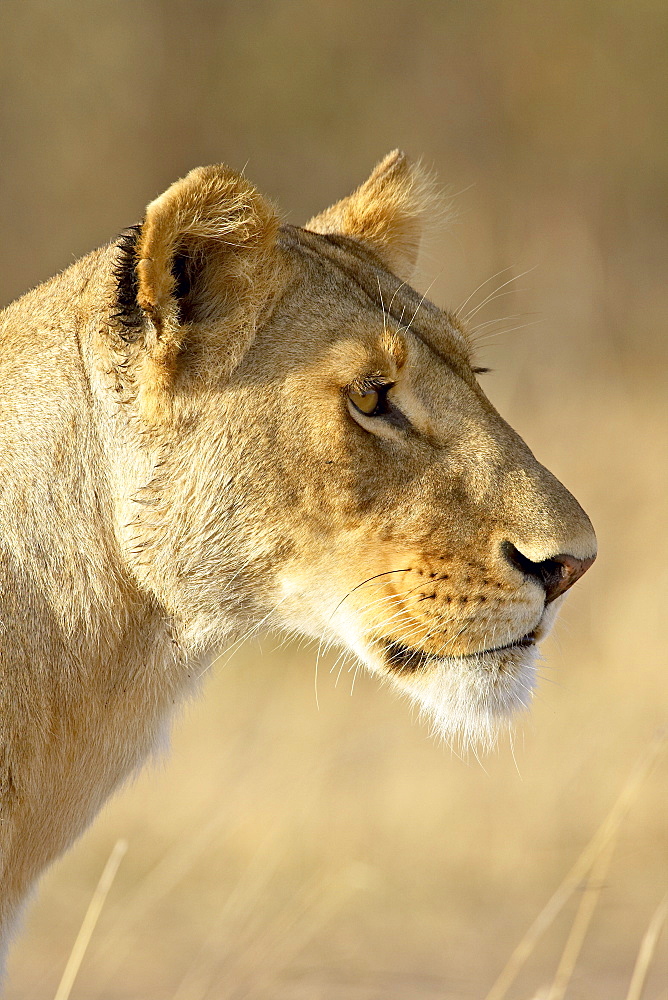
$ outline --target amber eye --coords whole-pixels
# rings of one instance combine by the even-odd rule
[[[351,388],[348,392],[348,397],[354,406],[362,413],[369,416],[373,416],[377,413],[381,397],[380,393],[378,389],[371,388],[363,391],[357,391]]]

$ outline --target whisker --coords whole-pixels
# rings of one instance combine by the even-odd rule
[[[380,573],[366,579],[351,589],[338,603],[330,615],[325,624],[325,631],[328,629],[333,617],[339,610],[345,601],[354,593],[362,587],[373,581],[392,574],[409,572],[411,569],[397,569]],[[324,638],[324,633],[319,643],[316,656],[315,669],[315,692],[316,704],[319,710],[317,686],[318,670]]]
[[[387,319],[385,307],[383,299],[382,291],[379,277],[377,275],[376,278],[379,294],[381,306],[381,310],[383,318],[383,327],[385,333],[387,330]]]
[[[504,316],[496,317],[469,327],[468,333],[469,337],[474,336],[481,330],[489,326],[510,320],[521,319],[528,316],[534,316],[539,315],[537,311],[524,312],[512,314],[508,314]]]
[[[462,311],[474,296],[487,284],[506,272],[512,270],[513,265],[509,265],[497,271],[497,272],[480,283],[461,304],[455,311],[455,315],[460,315]]]
[[[407,282],[403,281],[397,286],[391,298],[388,308],[388,312],[391,316],[392,307],[396,296],[400,290],[407,286]],[[403,309],[402,311],[402,320],[403,318]],[[382,303],[382,296],[381,301]]]
[[[492,292],[487,295],[478,305],[468,312],[464,318],[464,322],[468,323],[472,318],[475,315],[486,305],[498,297],[500,292],[509,285],[536,270],[536,265],[525,270],[519,274],[511,277],[500,285]],[[516,288],[512,293],[518,291]]]
[[[482,344],[494,338],[524,329],[539,324],[542,320],[534,320],[526,323],[516,325],[487,333],[481,337],[474,336],[470,339],[473,347],[476,348]]]
[[[516,294],[527,290],[520,288],[516,288],[503,291],[499,291],[486,300],[477,307],[466,317],[461,321],[466,325],[472,320],[475,315],[485,307],[489,305],[493,302],[501,298]]]
[[[420,300],[408,324],[404,328],[404,332],[409,332],[412,325],[419,311],[436,279],[434,278],[425,291]]]

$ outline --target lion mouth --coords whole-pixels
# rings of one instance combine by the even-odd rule
[[[385,645],[385,658],[388,667],[397,673],[414,672],[423,668],[428,664],[432,666],[437,664],[455,660],[459,662],[466,661],[473,661],[478,665],[486,665],[485,660],[489,660],[489,665],[498,662],[499,655],[520,649],[526,649],[534,646],[537,639],[537,628],[521,637],[501,646],[490,647],[470,653],[453,656],[443,656],[432,654],[406,646],[396,641],[387,641]]]

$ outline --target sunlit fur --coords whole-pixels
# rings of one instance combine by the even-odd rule
[[[541,659],[539,644],[549,632],[556,618],[561,599],[546,607],[535,631],[536,642],[530,646],[463,656],[429,656],[418,669],[411,671],[388,670],[378,643],[360,631],[355,615],[337,612],[338,628],[331,631],[331,643],[336,646],[341,642],[337,634],[345,635],[345,647],[353,650],[364,665],[417,707],[419,715],[435,737],[458,749],[478,752],[490,749],[495,743],[499,733],[507,728],[513,717],[530,706],[537,681],[537,669]]]
[[[508,557],[509,546],[530,566],[563,554],[591,561],[596,542],[586,514],[491,406],[475,376],[466,324],[408,285],[424,220],[435,213],[431,184],[401,153],[392,153],[357,191],[301,228],[281,225],[273,208],[245,178],[221,165],[198,168],[148,205],[143,222],[14,303],[0,315],[0,856],[0,941],[42,870],[80,834],[112,792],[147,759],[215,656],[264,626],[319,638],[356,653],[367,667],[410,696],[444,736],[491,741],[496,723],[530,700],[536,643],[552,612],[539,578]],[[360,387],[382,385],[383,412],[367,415],[351,403]]]
[[[540,659],[538,642],[545,637],[556,616],[556,608],[548,608],[543,616],[536,644],[529,647],[512,649],[502,654],[484,654],[468,658],[450,658],[445,661],[436,661],[426,669],[424,679],[399,685],[419,706],[422,715],[431,726],[433,734],[450,743],[453,739],[465,747],[488,749],[494,745],[499,732],[505,728],[516,713],[530,706],[537,681],[537,670]]]
[[[429,663],[423,679],[399,685],[419,707],[421,714],[430,726],[432,733],[448,742],[453,742],[468,747],[488,749],[493,745],[499,732],[518,711],[530,705],[536,680],[537,646],[515,650],[500,659],[491,653],[468,659],[454,658]]]

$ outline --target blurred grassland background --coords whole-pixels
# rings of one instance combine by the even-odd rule
[[[457,221],[428,244],[418,286],[439,304],[455,307],[486,279],[471,304],[531,268],[480,311],[479,362],[495,369],[483,382],[492,400],[590,513],[599,534],[600,559],[570,597],[549,642],[534,708],[483,765],[437,746],[403,703],[368,677],[328,671],[334,656],[320,666],[318,710],[314,694],[315,649],[264,637],[243,647],[207,680],[204,693],[178,719],[170,753],[114,799],[80,843],[45,876],[12,955],[7,995],[12,1000],[52,997],[103,865],[118,837],[130,843],[71,994],[89,1000],[252,998],[267,1000],[455,1000],[484,997],[510,954],[610,808],[635,760],[668,718],[665,639],[668,554],[666,550],[668,251],[668,7],[659,0],[447,2],[285,0],[240,2],[4,0],[0,8],[0,224],[3,248],[0,299],[9,301],[141,217],[145,203],[193,166],[222,160],[242,170],[297,224],[354,188],[386,151],[398,146],[429,164],[456,196]],[[567,996],[575,1000],[624,1000],[642,935],[667,888],[668,820],[665,753],[640,789],[623,827]],[[551,981],[581,893],[579,888],[533,951],[507,996],[527,1000]],[[668,975],[665,930],[646,984],[646,1000],[665,1000]]]

